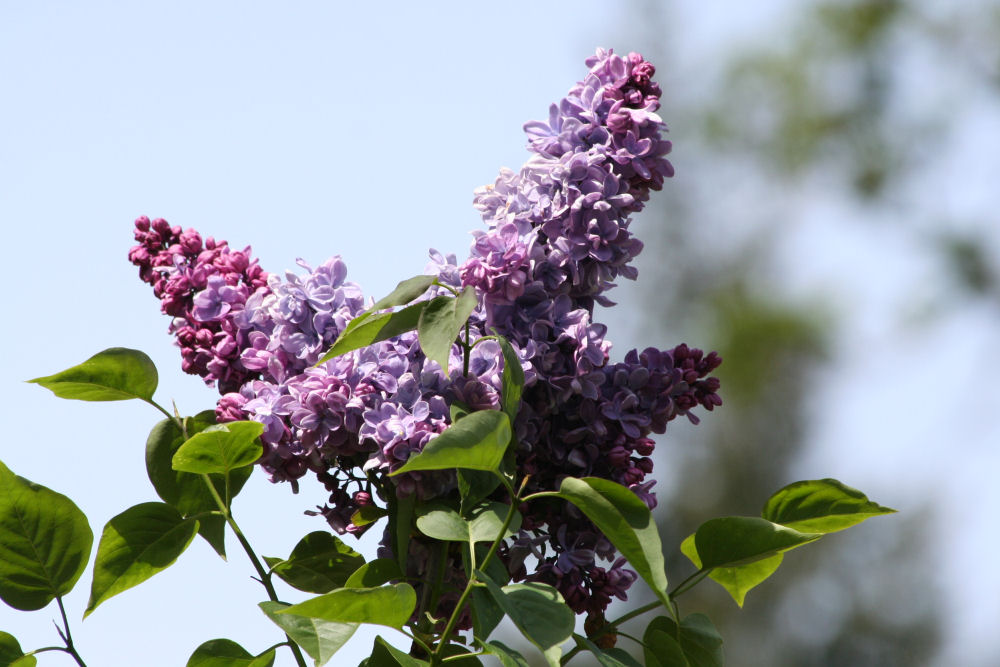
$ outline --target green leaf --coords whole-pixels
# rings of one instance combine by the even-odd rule
[[[285,613],[338,622],[379,624],[399,629],[408,621],[416,606],[416,593],[410,584],[400,583],[373,588],[341,588],[320,596],[310,599],[277,612],[281,614]]]
[[[349,577],[365,563],[364,557],[327,531],[315,531],[302,538],[286,560],[267,559],[272,565],[272,571],[288,584],[301,591],[312,593],[325,593],[345,585]]]
[[[270,649],[256,658],[234,641],[226,639],[213,639],[202,644],[197,648],[186,663],[186,667],[272,667],[276,655],[274,649]]]
[[[772,557],[777,554],[816,540],[821,537],[822,533],[801,533],[793,529],[755,517],[723,517],[710,520],[702,524],[695,533],[695,546],[703,568],[733,567]]]
[[[292,615],[277,614],[277,612],[291,605],[285,603],[267,601],[258,604],[262,611],[314,660],[316,667],[323,665],[352,637],[358,626],[356,623],[340,623]]]
[[[33,379],[28,381],[38,384],[50,390],[60,398],[90,401],[114,401],[138,398],[150,403],[157,387],[158,377],[157,370],[151,359],[141,351],[125,348],[110,348],[95,355],[78,365],[53,375]]]
[[[464,518],[456,511],[443,503],[430,503],[420,509],[416,520],[416,527],[424,534],[437,540],[467,542],[492,542],[500,532],[509,510],[509,506],[498,502],[483,503],[473,510],[469,519]],[[509,537],[520,529],[521,515],[515,510],[514,518],[503,537]]]
[[[783,554],[779,553],[773,556],[744,565],[733,567],[721,567],[711,570],[709,577],[724,587],[737,604],[742,608],[747,593],[768,578],[777,570],[783,559]],[[701,570],[702,564],[695,546],[695,537],[693,533],[681,543],[680,550]]]
[[[479,470],[497,470],[511,437],[510,421],[503,412],[492,410],[476,411],[450,426],[438,436],[427,443],[422,451],[410,457],[404,465],[393,472],[390,476],[412,471],[463,468]]]
[[[530,667],[528,661],[517,651],[507,646],[501,642],[495,640],[481,644],[483,649],[498,658],[501,663],[502,667]]]
[[[646,667],[691,667],[686,658],[680,644],[674,636],[658,629],[647,629],[643,639]]]
[[[574,633],[573,638],[579,648],[583,650],[591,652],[602,667],[644,667],[630,655],[624,651],[612,649],[603,650],[587,638]]]
[[[536,583],[511,584],[500,588],[483,571],[476,570],[476,578],[483,582],[496,602],[527,639],[539,648],[550,665],[558,666],[561,653],[561,646],[573,633],[575,616],[556,589],[546,584]]]
[[[188,546],[198,532],[199,524],[197,520],[183,518],[175,508],[163,503],[148,502],[133,506],[111,519],[104,528],[98,547],[89,602],[84,614],[85,618],[99,605],[111,597],[139,584],[173,564]]]
[[[184,517],[219,510],[201,475],[172,470],[172,457],[186,439],[173,419],[164,419],[154,426],[147,440],[145,456],[147,474],[159,497],[165,502],[175,507]],[[225,519],[221,516],[202,516],[200,520],[199,534],[225,559]],[[215,424],[215,411],[205,411],[195,416],[184,419],[185,429],[189,435],[194,435]],[[232,499],[240,492],[254,468],[244,467],[232,471],[229,476],[228,498]],[[225,500],[227,496],[225,476],[213,473],[210,478],[219,496]]]
[[[460,495],[460,512],[465,517],[500,485],[501,479],[496,472],[490,472],[478,470],[467,470],[458,469],[457,474],[457,484]]]
[[[497,603],[489,591],[481,587],[476,587],[471,591],[470,599],[474,636],[481,640],[486,640],[503,619],[505,615],[504,611]]]
[[[688,665],[692,667],[720,667],[724,666],[723,640],[707,616],[697,613],[686,616],[682,621],[679,630],[673,619],[667,616],[656,617],[648,624],[643,640],[647,647],[647,667],[654,664],[667,665]],[[662,639],[653,637],[658,633],[667,636],[680,649],[685,663],[677,662],[672,653],[673,649],[665,649],[663,656],[671,655],[674,663],[660,659],[658,663],[649,662],[651,644],[655,655],[657,653],[656,646],[665,644]]]
[[[504,368],[502,374],[502,380],[501,405],[503,410],[508,416],[511,422],[514,423],[519,409],[525,377],[519,358],[508,340],[499,334],[495,334],[500,345],[504,361]]]
[[[394,290],[388,295],[380,299],[366,312],[373,313],[383,309],[407,304],[420,296],[430,287],[436,283],[438,277],[431,275],[419,275],[399,282]]]
[[[365,505],[356,510],[351,516],[351,522],[355,525],[360,527],[375,522],[388,515],[388,510],[374,505]]]
[[[24,611],[31,611],[43,608],[53,599],[71,591],[87,564],[93,542],[93,533],[83,512],[67,497],[16,475],[0,461],[0,599],[13,608]]]
[[[448,659],[444,664],[448,667],[484,667],[482,662],[476,654],[471,652],[468,647],[454,643],[450,643],[442,650],[442,657]]]
[[[376,587],[395,579],[400,579],[404,576],[396,560],[385,558],[378,558],[362,565],[348,578],[344,585],[349,588]]]
[[[20,667],[35,667],[37,661],[34,656],[29,656],[25,657],[20,645],[14,636],[6,632],[0,631],[0,667],[11,667],[16,661]]]
[[[615,546],[664,604],[670,605],[661,541],[650,511],[643,501],[629,489],[612,481],[594,477],[582,478],[567,477],[563,481],[558,492],[550,492],[536,496],[549,495],[559,497],[572,502],[586,515]]]
[[[428,302],[420,315],[417,329],[420,346],[428,359],[438,362],[444,372],[448,374],[450,352],[455,341],[477,303],[475,291],[472,287],[465,287],[456,298],[439,297]]]
[[[172,468],[178,471],[202,474],[220,473],[225,474],[232,470],[251,465],[259,459],[263,452],[263,445],[258,441],[264,427],[262,423],[254,421],[237,421],[208,427],[188,439],[175,453],[172,460]]]
[[[896,512],[897,511],[870,501],[865,494],[834,479],[823,479],[797,482],[789,485],[772,495],[763,508],[762,518],[803,532],[830,533],[842,530],[872,517]]]
[[[315,365],[319,365],[339,355],[389,339],[417,328],[421,314],[427,305],[437,300],[453,300],[442,296],[430,301],[418,303],[395,312],[382,313],[365,316],[358,324],[353,325],[359,318],[352,320],[331,347]]]
[[[377,636],[374,643],[372,654],[367,660],[366,667],[421,667],[428,666],[429,662],[415,658],[400,650],[392,646],[380,636]]]

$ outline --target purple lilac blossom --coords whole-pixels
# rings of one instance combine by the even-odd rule
[[[651,478],[653,435],[663,433],[670,421],[682,415],[697,423],[693,409],[720,406],[718,379],[708,376],[722,360],[687,346],[627,352],[623,361],[612,364],[605,326],[593,320],[595,304],[613,305],[606,295],[618,277],[636,278],[631,261],[643,247],[629,230],[630,218],[673,172],[663,122],[656,114],[661,89],[651,80],[655,68],[636,53],[624,57],[602,49],[586,61],[590,73],[550,110],[548,120],[525,124],[531,157],[517,173],[504,168],[494,184],[476,191],[474,203],[488,227],[475,233],[469,259],[462,264],[433,250],[427,272],[449,287],[474,286],[479,302],[469,321],[473,340],[497,331],[511,341],[525,371],[526,383],[515,427],[519,473],[531,475],[528,491],[555,490],[566,475],[604,477],[629,487],[651,508],[657,504]],[[323,353],[366,304],[359,287],[346,281],[346,266],[337,256],[314,269],[300,261],[305,274],[267,275],[248,256],[189,231],[140,217],[130,257],[174,321],[170,329],[181,346],[184,369],[219,385],[218,420],[252,419],[264,424],[262,466],[275,481],[289,481],[296,491],[300,479],[312,471],[329,496],[316,510],[338,534],[365,532],[350,519],[356,510],[393,495],[429,499],[456,493],[455,473],[441,470],[386,477],[449,425],[452,404],[475,410],[500,408],[503,358],[494,340],[474,345],[465,376],[460,347],[454,345],[447,369],[424,357],[414,331],[315,365]],[[546,582],[558,588],[573,610],[599,622],[612,598],[624,599],[636,577],[605,537],[572,504],[532,502],[517,538],[502,545],[500,553],[514,579]],[[417,577],[427,572],[428,546],[414,539],[404,569]],[[457,559],[447,570],[446,578],[464,586],[464,574]],[[435,614],[442,617],[458,599],[446,595]],[[422,298],[449,293],[444,287],[433,287]],[[386,535],[379,555],[391,555]]]

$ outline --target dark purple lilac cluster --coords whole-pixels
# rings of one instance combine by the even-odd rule
[[[618,276],[636,278],[630,262],[643,247],[629,230],[629,219],[672,172],[664,126],[657,114],[660,90],[651,80],[654,68],[635,53],[624,58],[603,49],[586,61],[591,71],[558,105],[552,105],[549,121],[526,124],[532,156],[518,174],[504,169],[494,185],[476,191],[475,204],[488,226],[475,234],[469,259],[461,265],[434,252],[428,270],[443,286],[473,286],[480,301],[469,322],[473,339],[498,331],[510,341],[525,368],[526,382],[515,429],[519,472],[530,475],[529,490],[553,490],[565,476],[600,476],[626,485],[654,507],[650,434],[663,432],[668,422],[700,406],[709,410],[720,404],[718,380],[709,376],[721,360],[686,346],[629,352],[621,363],[610,363],[606,327],[592,320],[594,304],[611,305],[605,294]],[[476,410],[499,409],[503,360],[499,345],[490,339],[474,346],[465,374],[461,346],[454,345],[447,369],[424,357],[414,331],[314,365],[366,303],[358,286],[346,281],[346,267],[338,257],[301,275],[267,276],[248,256],[193,233],[141,217],[136,223],[138,245],[129,255],[171,316],[186,370],[220,385],[219,420],[253,419],[264,424],[262,465],[276,481],[298,482],[310,470],[326,488],[330,500],[318,510],[338,533],[364,531],[350,520],[356,510],[374,502],[373,493],[434,498],[457,492],[454,472],[436,471],[386,477],[450,424],[450,407],[457,402]],[[514,578],[554,584],[576,612],[600,618],[613,597],[623,598],[636,577],[596,528],[570,504],[550,501],[525,508],[521,534],[500,550]],[[408,572],[420,573],[426,568],[417,541],[405,564]],[[447,293],[444,287],[431,287],[422,299]]]
[[[231,250],[225,241],[217,242],[211,237],[204,239],[193,228],[183,231],[161,219],[150,221],[146,216],[135,220],[135,238],[138,244],[129,251],[129,261],[138,266],[141,279],[153,286],[154,293],[161,301],[161,310],[174,318],[169,329],[176,338],[182,354],[182,370],[200,376],[210,383],[217,382],[222,392],[235,390],[257,374],[241,364],[240,355],[247,343],[232,317],[241,310],[251,294],[266,288],[268,276],[250,256],[250,248],[240,251]]]

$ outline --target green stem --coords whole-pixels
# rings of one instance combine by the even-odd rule
[[[164,414],[168,419],[172,419],[176,420],[176,417],[153,400],[151,399],[141,399],[143,400]]]
[[[65,652],[72,656],[80,667],[86,667],[86,665],[77,651],[74,646],[65,610],[61,596],[56,596],[56,598],[62,619],[64,631],[60,631],[59,633],[66,645]]]
[[[689,590],[699,583],[710,574],[711,569],[704,569],[696,572],[685,579],[671,592],[669,594],[670,599],[672,600]]]
[[[431,667],[443,660],[441,654],[447,644],[448,640],[469,597],[476,584],[475,571],[469,577],[466,585],[438,641],[438,645],[431,657]],[[516,509],[519,504],[518,497],[529,479],[526,475],[517,494],[513,493],[513,489],[504,477],[503,481],[511,493],[511,505],[502,527],[479,567],[479,571],[484,571],[490,560],[496,552],[516,513]]]
[[[266,590],[271,601],[280,601],[271,581],[271,574],[263,567],[242,531],[236,522],[224,500],[220,497],[211,480],[207,474],[200,474],[216,503],[259,576],[259,580]],[[307,667],[306,663],[298,646],[291,637],[286,634],[287,643],[299,667]]]

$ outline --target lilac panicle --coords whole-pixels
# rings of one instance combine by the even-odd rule
[[[526,381],[515,427],[519,473],[531,475],[527,491],[553,491],[566,475],[604,477],[629,487],[651,508],[657,504],[651,478],[654,435],[679,415],[697,423],[696,409],[720,406],[718,380],[710,375],[722,360],[689,346],[628,352],[622,362],[611,362],[605,326],[594,320],[594,304],[613,305],[606,295],[619,277],[636,278],[632,261],[643,247],[629,230],[630,218],[673,172],[663,123],[658,114],[660,89],[652,79],[655,68],[636,53],[624,57],[601,49],[587,61],[588,75],[550,108],[549,119],[525,124],[531,156],[518,172],[503,169],[493,185],[476,190],[474,204],[487,226],[475,233],[468,259],[462,264],[433,250],[427,272],[449,287],[473,286],[479,302],[468,323],[472,341],[497,331],[509,340],[524,368]],[[159,220],[138,219],[131,257],[173,321],[170,328],[181,348],[184,369],[218,385],[217,420],[251,419],[264,424],[262,466],[275,481],[289,481],[295,490],[309,472],[324,486],[328,501],[309,513],[323,516],[335,532],[360,534],[369,526],[352,523],[356,510],[395,495],[427,499],[456,494],[455,473],[438,470],[387,477],[450,425],[453,405],[473,410],[500,409],[504,358],[495,340],[474,345],[465,375],[460,346],[453,346],[447,369],[424,357],[415,331],[315,364],[366,303],[359,287],[346,280],[346,265],[336,256],[315,269],[300,261],[304,273],[266,274],[248,254]],[[514,578],[556,585],[573,610],[599,620],[612,598],[624,599],[636,576],[596,527],[572,505],[556,501],[532,503],[517,539],[502,544],[500,554]],[[416,538],[402,561],[409,575],[419,579],[427,573],[429,548]],[[446,566],[446,581],[465,586],[460,562]],[[446,593],[435,615],[449,614],[458,596]],[[432,287],[421,299],[449,293],[444,287]],[[379,554],[392,555],[388,533]]]

